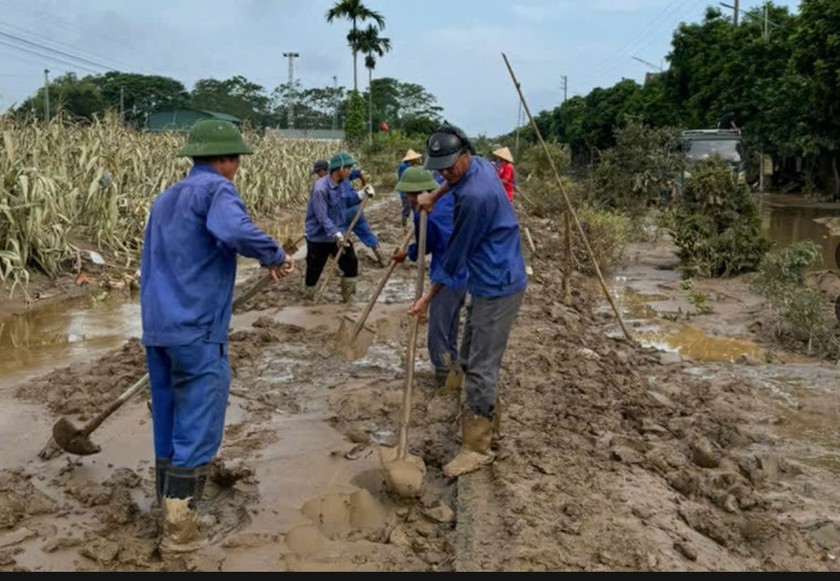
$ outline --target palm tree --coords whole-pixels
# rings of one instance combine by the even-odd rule
[[[348,34],[347,39],[353,55],[353,65],[354,91],[358,91],[357,76],[357,55],[359,51],[359,39],[360,35],[357,27],[357,23],[369,20],[374,20],[380,31],[385,28],[385,20],[381,13],[371,10],[364,5],[361,0],[338,0],[328,11],[326,15],[326,19],[328,23],[332,23],[335,19],[344,19],[352,21],[352,28]]]
[[[392,49],[392,45],[389,38],[379,36],[379,29],[372,25],[357,35],[357,50],[365,55],[365,66],[368,70],[369,74],[369,138],[372,139],[373,126],[372,111],[372,73],[377,63],[376,57],[381,57]]]

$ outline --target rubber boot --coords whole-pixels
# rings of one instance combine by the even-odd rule
[[[341,290],[342,302],[347,303],[351,301],[353,296],[356,292],[356,277],[343,277],[341,280]]]
[[[435,368],[434,375],[435,381],[435,385],[436,389],[441,389],[447,386],[447,380],[450,373],[450,370],[446,368]]]
[[[383,268],[387,265],[387,261],[384,257],[379,246],[377,246],[372,249],[376,257],[379,267]]]
[[[157,503],[159,507],[163,508],[163,497],[167,470],[170,465],[170,460],[167,458],[156,458],[155,463],[155,490]]]
[[[464,422],[463,431],[463,444],[457,456],[442,469],[447,477],[453,478],[473,472],[491,463],[495,457],[490,448],[493,432],[493,419],[477,415],[473,415]]]
[[[304,286],[303,297],[305,301],[310,301],[314,299],[317,287],[317,284],[312,286]]]
[[[203,541],[199,528],[198,504],[202,497],[207,475],[208,465],[195,468],[184,468],[170,465],[166,472],[163,505],[164,522],[163,537],[160,547],[162,557],[166,557],[194,551],[202,547]]]
[[[445,388],[449,391],[457,392],[462,388],[464,379],[465,373],[462,367],[457,364],[448,371],[445,383]]]

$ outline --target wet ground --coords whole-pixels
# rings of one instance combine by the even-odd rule
[[[301,298],[302,270],[258,295],[235,314],[230,346],[234,378],[225,436],[205,502],[209,547],[181,561],[162,561],[155,549],[160,517],[153,503],[150,419],[143,397],[125,404],[91,436],[104,450],[95,456],[38,459],[56,418],[66,416],[81,426],[144,373],[135,301],[118,297],[14,320],[3,327],[0,369],[3,462],[0,474],[0,567],[6,570],[84,571],[89,570],[361,570],[384,571],[521,570],[837,570],[840,550],[837,367],[780,351],[750,329],[760,315],[760,303],[738,279],[699,288],[712,296],[713,313],[693,316],[667,241],[631,247],[626,268],[610,275],[615,299],[638,345],[622,340],[615,318],[591,281],[576,277],[572,305],[563,304],[553,256],[528,257],[534,272],[502,369],[503,438],[496,442],[497,461],[481,472],[451,482],[440,471],[458,448],[457,396],[433,391],[426,349],[420,347],[409,447],[428,467],[421,497],[410,501],[395,497],[386,489],[377,449],[395,443],[404,380],[407,303],[412,295],[414,267],[399,267],[369,320],[378,336],[362,359],[344,363],[333,351],[340,316],[358,314],[383,272],[364,251],[357,304],[339,305],[337,279],[320,306],[307,306]],[[368,214],[389,253],[401,236],[397,199],[381,198]],[[554,225],[530,226],[539,250]],[[244,285],[256,273],[253,267],[239,272]],[[295,228],[286,224],[277,237],[294,236]]]

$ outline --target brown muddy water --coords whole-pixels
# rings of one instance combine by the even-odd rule
[[[837,250],[840,245],[840,204],[811,202],[796,196],[768,195],[758,198],[762,208],[763,230],[778,248],[783,248],[794,242],[805,240],[811,240],[822,247],[822,264],[813,266],[816,269],[824,269],[840,271],[840,266],[837,262]]]

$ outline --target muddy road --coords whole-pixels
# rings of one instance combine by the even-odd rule
[[[340,305],[337,278],[320,306],[304,306],[301,271],[259,294],[233,316],[230,350],[234,377],[224,439],[204,501],[211,542],[205,550],[175,561],[162,561],[154,548],[160,532],[154,497],[150,416],[144,397],[127,403],[91,436],[103,449],[97,456],[38,459],[55,419],[63,415],[81,425],[145,373],[143,351],[135,338],[102,345],[101,351],[32,362],[13,350],[0,384],[3,407],[0,478],[0,569],[10,571],[352,571],[769,570],[840,571],[840,446],[837,366],[775,351],[749,328],[758,315],[754,301],[736,281],[715,301],[715,312],[687,322],[660,317],[686,304],[668,242],[634,246],[615,282],[615,297],[639,345],[622,340],[616,320],[590,279],[574,278],[574,303],[564,306],[556,260],[545,253],[558,233],[550,222],[528,220],[539,254],[527,258],[534,271],[500,377],[503,416],[496,461],[483,471],[451,481],[440,470],[459,448],[458,394],[436,392],[424,344],[420,346],[409,449],[424,459],[427,470],[423,495],[414,503],[390,496],[376,449],[396,443],[404,376],[408,302],[413,293],[414,265],[399,266],[370,318],[378,336],[364,358],[347,364],[334,353],[335,333],[342,314],[358,315],[383,272],[364,249],[356,304]],[[367,214],[388,253],[401,239],[398,198],[381,196]],[[136,338],[136,327],[125,324],[115,334]]]

